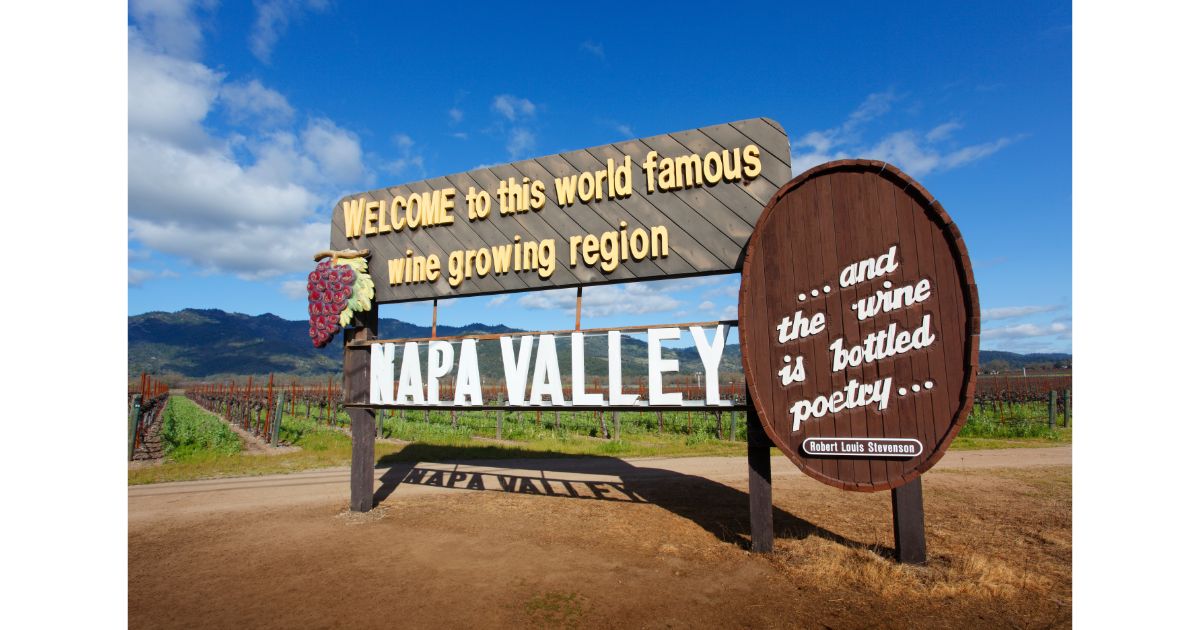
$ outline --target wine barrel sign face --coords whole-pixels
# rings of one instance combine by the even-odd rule
[[[756,226],[745,257],[739,304],[739,320],[745,375],[756,410],[771,440],[807,474],[827,484],[848,490],[879,491],[902,486],[933,466],[949,446],[970,411],[978,362],[979,312],[975,283],[961,235],[941,206],[921,186],[899,170],[879,161],[836,161],[813,168],[784,185],[770,200]]]

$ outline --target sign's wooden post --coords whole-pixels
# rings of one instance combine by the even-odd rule
[[[350,417],[352,445],[350,510],[358,512],[367,512],[373,508],[375,448],[375,413],[373,409],[347,406],[347,412]],[[344,376],[343,391],[346,402],[368,399],[370,350],[348,348],[344,349]],[[356,313],[350,327],[346,328],[343,334],[343,342],[346,346],[352,341],[362,341],[376,338],[378,322],[378,305],[373,303],[369,310]]]
[[[773,551],[773,518],[770,451],[772,444],[759,419],[752,403],[746,409],[747,448],[751,529],[751,551],[758,553],[769,553]]]
[[[891,490],[894,537],[897,561],[908,564],[924,564],[926,560],[926,548],[921,477],[917,476],[913,481]]]

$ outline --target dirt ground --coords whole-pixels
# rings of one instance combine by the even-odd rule
[[[129,488],[129,621],[132,628],[217,627],[678,627],[923,627],[1062,627],[1071,625],[1071,449],[1066,447],[952,452],[923,477],[930,562],[924,567],[900,566],[888,559],[892,543],[889,494],[844,492],[811,480],[782,458],[773,458],[775,553],[750,554],[745,461],[737,458],[622,459],[599,457],[429,464],[404,463],[377,469],[377,508],[368,514],[348,513],[348,469],[336,469],[283,475],[134,486]]]

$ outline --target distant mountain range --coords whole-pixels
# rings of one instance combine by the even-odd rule
[[[214,309],[187,309],[173,313],[153,312],[128,317],[129,372],[131,376],[144,371],[160,375],[176,374],[192,378],[217,378],[236,375],[263,375],[271,373],[301,377],[319,377],[340,374],[342,367],[342,349],[336,341],[321,349],[314,348],[308,336],[308,322],[285,320],[272,314],[253,316]],[[586,373],[590,376],[607,376],[607,340],[603,335],[587,336],[585,341]],[[622,364],[626,375],[645,374],[647,357],[646,342],[627,335],[622,342]],[[397,320],[380,318],[378,334],[382,338],[417,338],[430,336],[431,328]],[[485,378],[502,376],[503,369],[498,340],[479,342],[480,371]],[[524,331],[510,326],[476,323],[463,326],[438,325],[439,337]],[[688,375],[703,370],[696,348],[665,349],[663,357],[679,359],[681,373]],[[724,353],[720,372],[740,372],[740,347],[731,343]],[[558,347],[560,369],[565,378],[570,373],[570,347],[560,340]]]
[[[272,314],[254,316],[214,309],[187,309],[172,313],[156,311],[128,317],[128,369],[131,376],[143,371],[161,375],[175,374],[191,378],[213,379],[237,375],[265,375],[270,373],[300,377],[324,377],[341,373],[343,349],[335,342],[323,349],[313,348],[308,336],[308,322],[286,320]],[[981,366],[999,358],[1015,369],[1039,363],[1070,361],[1071,354],[1054,353],[1022,354],[987,350],[979,352]],[[646,343],[637,337],[625,336],[622,345],[622,362],[625,375],[645,374]],[[586,368],[587,375],[607,375],[607,340],[600,335],[588,337],[585,342]],[[380,319],[379,336],[383,338],[429,337],[431,328],[393,319]],[[463,326],[438,325],[439,337],[524,331],[509,326],[475,323]],[[483,341],[479,347],[480,369],[485,378],[501,376],[503,368],[497,341]],[[681,374],[691,374],[702,371],[702,364],[694,348],[664,349],[664,357],[679,359]],[[740,347],[732,343],[723,354],[721,372],[741,372]],[[564,377],[570,374],[570,353],[565,343],[559,341],[559,363]]]

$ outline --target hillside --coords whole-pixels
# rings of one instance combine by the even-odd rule
[[[271,314],[254,316],[213,309],[187,309],[173,313],[153,312],[128,317],[129,373],[177,374],[192,378],[271,373],[305,377],[323,377],[341,373],[343,351],[336,343],[319,350],[312,347],[307,335],[308,321],[290,321]],[[981,366],[998,359],[1017,369],[1036,363],[1070,361],[1071,354],[1054,353],[1022,354],[983,349],[980,353]],[[640,338],[626,336],[621,347],[624,371],[627,376],[646,374],[646,343]],[[607,376],[607,339],[600,335],[588,337],[585,344],[587,375]],[[380,319],[380,336],[386,338],[424,337],[430,335],[430,328],[394,319]],[[485,377],[500,377],[503,369],[497,341],[484,341],[479,347],[480,369]],[[439,325],[439,336],[522,331],[508,326],[475,323],[460,327]],[[664,349],[664,356],[678,358],[682,375],[702,371],[702,365],[694,348]],[[739,345],[732,344],[725,351],[721,367],[722,373],[741,372]],[[564,378],[570,374],[569,347],[564,339],[559,342],[559,360]]]
[[[253,316],[213,309],[187,309],[173,313],[154,312],[128,317],[129,375],[145,372],[160,374],[173,373],[192,378],[270,373],[312,377],[339,374],[342,368],[342,349],[334,343],[321,350],[313,348],[308,339],[308,321],[288,321],[271,314]],[[585,342],[586,370],[589,376],[607,375],[607,339],[602,336],[588,336]],[[622,361],[626,375],[644,374],[647,354],[645,341],[625,336],[622,346]],[[392,319],[381,319],[379,333],[382,338],[424,337],[430,335],[430,328]],[[500,377],[503,370],[498,341],[483,341],[479,346],[480,369],[484,377]],[[508,326],[477,323],[460,327],[439,324],[438,336],[449,336],[522,331]],[[681,374],[691,374],[703,369],[694,347],[676,350],[664,349],[664,356],[679,358]],[[721,372],[741,372],[739,346],[731,345],[725,351]],[[570,375],[570,356],[568,343],[564,340],[558,343],[560,367],[564,376]]]
[[[174,373],[196,378],[227,374],[289,374],[297,376],[320,376],[340,373],[342,365],[342,349],[334,343],[321,350],[313,348],[308,336],[308,322],[286,320],[272,314],[253,316],[214,309],[187,309],[173,313],[153,312],[128,317],[129,371],[131,375],[144,371],[161,374]],[[380,336],[393,338],[429,336],[430,328],[392,319],[380,319]],[[439,326],[439,335],[505,332],[516,330],[502,325],[471,324],[463,327]]]

